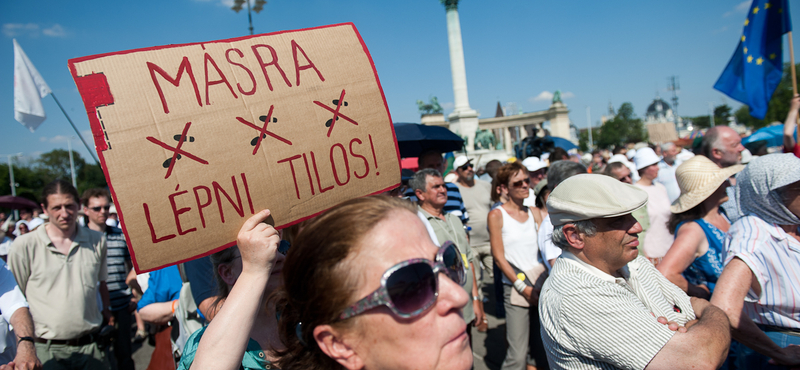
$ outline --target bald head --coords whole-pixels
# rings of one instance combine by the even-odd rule
[[[726,126],[716,126],[709,129],[704,136],[700,149],[700,153],[708,158],[722,168],[728,167],[740,163],[741,157],[741,152],[745,149],[741,143],[741,139],[737,132]]]

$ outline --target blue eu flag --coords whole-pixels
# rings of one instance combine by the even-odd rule
[[[744,23],[744,29],[737,48],[725,69],[713,87],[749,107],[751,116],[762,120],[767,112],[769,102],[782,77],[782,35],[792,30],[789,15],[789,5],[787,0],[754,0]]]

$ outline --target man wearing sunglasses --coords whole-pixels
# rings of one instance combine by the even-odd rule
[[[113,343],[115,356],[120,370],[133,369],[131,334],[133,312],[136,308],[136,304],[132,300],[132,293],[126,281],[136,282],[135,274],[132,270],[131,260],[124,234],[121,229],[107,225],[111,205],[109,191],[99,188],[85,190],[81,198],[84,212],[88,219],[86,226],[92,230],[104,233],[106,238],[108,275],[107,283],[111,305],[110,309],[114,319],[112,325],[117,324],[117,335]],[[140,289],[137,282],[135,289]]]
[[[484,315],[482,304],[479,297],[477,287],[474,283],[476,279],[473,261],[473,254],[468,244],[466,231],[458,218],[451,213],[444,213],[444,206],[447,200],[447,193],[441,173],[433,169],[424,169],[417,172],[409,182],[409,186],[413,189],[418,199],[418,210],[428,221],[432,227],[438,244],[443,244],[447,241],[453,242],[460,252],[466,271],[466,281],[463,287],[472,298],[472,304],[467,304],[463,311],[463,317],[467,324],[467,333],[471,336],[471,326],[482,323]]]
[[[682,290],[664,278],[646,258],[638,255],[638,234],[643,230],[631,213],[647,204],[647,193],[637,187],[620,182],[608,176],[582,174],[565,179],[551,194],[547,204],[554,228],[552,241],[564,251],[554,264],[549,277],[542,288],[539,304],[542,328],[541,333],[552,369],[656,369],[717,368],[723,364],[730,344],[729,322],[724,312],[702,299],[688,297]]]

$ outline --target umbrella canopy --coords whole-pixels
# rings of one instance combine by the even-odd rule
[[[7,195],[5,196],[0,196],[0,208],[21,209],[27,209],[38,208],[39,206],[37,203],[26,198],[24,198],[17,196]]]
[[[435,126],[429,126],[411,123],[395,123],[394,127],[401,158],[417,157],[425,151],[433,149],[443,152],[449,152],[461,150],[464,144],[463,139],[446,128]]]
[[[767,142],[767,146],[770,147],[779,146],[783,145],[783,129],[784,125],[780,124],[759,129],[754,132],[749,136],[742,139],[742,144],[746,145],[753,142],[764,140]]]
[[[547,136],[546,135],[545,140],[549,139],[552,140],[555,147],[559,147],[567,151],[577,148],[578,146],[566,139],[558,137]]]

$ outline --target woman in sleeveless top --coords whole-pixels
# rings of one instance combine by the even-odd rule
[[[538,261],[537,230],[533,215],[528,207],[522,204],[529,195],[529,187],[530,181],[527,169],[518,162],[512,162],[501,167],[495,177],[503,191],[507,191],[509,200],[489,213],[488,222],[492,254],[503,275],[504,306],[506,314],[506,330],[509,347],[501,369],[513,369],[534,368],[545,369],[549,368],[539,332],[538,298],[539,290],[546,275],[544,266]]]
[[[731,225],[729,221],[720,211],[720,205],[729,200],[725,190],[729,185],[729,177],[743,169],[742,165],[720,168],[704,156],[695,156],[678,167],[676,175],[681,192],[680,197],[671,206],[672,215],[667,226],[671,233],[675,235],[675,240],[657,268],[668,279],[692,296],[709,299],[724,266],[723,253],[724,240]]]

